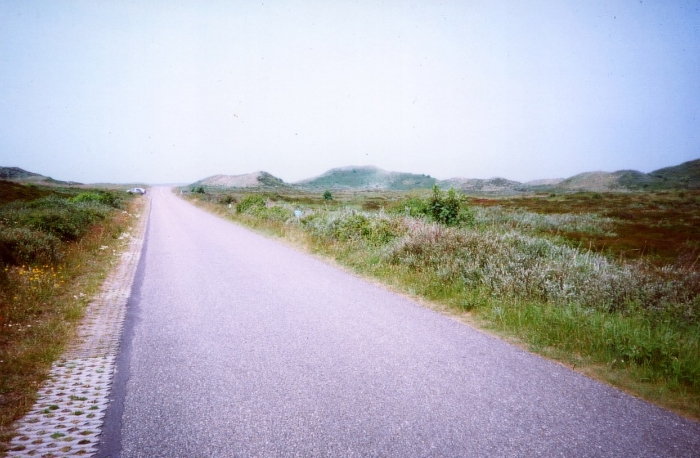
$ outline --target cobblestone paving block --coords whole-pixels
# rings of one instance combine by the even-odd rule
[[[16,434],[10,445],[7,457],[34,457],[51,458],[81,456],[90,457],[96,453],[108,401],[118,348],[126,312],[126,307],[142,248],[147,218],[136,214],[137,220],[132,233],[123,233],[123,238],[128,241],[128,245],[103,285],[98,295],[88,306],[74,342],[68,348],[65,354],[53,365],[47,382],[43,384],[38,393],[38,400],[29,413],[15,424]],[[150,200],[146,200],[141,215],[148,215]]]

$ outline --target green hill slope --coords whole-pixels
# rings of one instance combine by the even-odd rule
[[[24,179],[32,177],[42,177],[42,175],[35,173],[27,171],[18,167],[0,167],[0,179],[7,180],[13,180]]]
[[[305,188],[354,189],[404,190],[431,188],[438,181],[428,175],[396,172],[391,172],[372,166],[349,166],[329,170],[320,176],[295,183],[293,185]]]
[[[32,183],[42,185],[80,185],[81,183],[69,181],[64,181],[58,180],[32,172],[27,171],[18,167],[0,167],[0,179],[5,180],[10,180],[23,183]]]
[[[700,159],[685,162],[679,165],[660,169],[649,173],[649,175],[662,181],[666,186],[670,186],[696,189],[700,188]]]

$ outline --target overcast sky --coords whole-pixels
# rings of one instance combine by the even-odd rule
[[[429,174],[442,179],[453,177],[484,178],[499,176],[520,181],[570,176],[584,171],[634,169],[646,172],[700,157],[700,1],[647,0],[577,1],[408,1],[296,1],[0,0],[0,166],[17,166],[59,179],[86,182],[190,182],[214,174],[243,174],[263,169],[289,182],[315,176],[333,167],[372,164],[389,170]]]

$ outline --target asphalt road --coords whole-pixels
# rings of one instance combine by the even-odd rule
[[[632,397],[517,348],[303,254],[199,210],[160,187],[154,190],[147,239],[129,307],[113,392],[99,456],[147,457],[318,456],[466,457],[507,456],[596,456],[645,457],[700,456],[700,425]]]

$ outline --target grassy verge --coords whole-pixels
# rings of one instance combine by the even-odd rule
[[[11,438],[11,425],[34,404],[38,387],[47,375],[52,363],[61,355],[74,332],[87,304],[99,289],[124,243],[120,236],[132,223],[133,214],[139,211],[140,199],[131,199],[114,192],[61,189],[30,189],[18,198],[0,205],[0,245],[2,260],[0,267],[0,447]]]
[[[700,274],[696,257],[688,258],[685,248],[697,243],[694,225],[652,219],[648,231],[690,230],[676,263],[662,262],[651,247],[647,251],[655,255],[650,259],[640,256],[625,261],[616,250],[626,249],[622,241],[599,250],[580,243],[581,238],[616,240],[616,232],[628,222],[599,212],[556,212],[538,213],[505,205],[469,205],[438,224],[435,220],[444,214],[444,207],[431,210],[430,197],[395,197],[395,202],[385,201],[380,210],[367,211],[367,200],[341,204],[321,201],[299,203],[299,197],[209,194],[190,195],[207,208],[252,228],[289,240],[309,251],[334,259],[356,272],[377,279],[399,290],[447,307],[454,314],[534,351],[627,391],[692,418],[700,419]],[[699,205],[695,195],[686,197],[684,219],[692,219]],[[300,208],[303,212],[299,218],[291,215]],[[670,195],[665,208],[676,199]],[[656,203],[657,211],[667,211]]]

